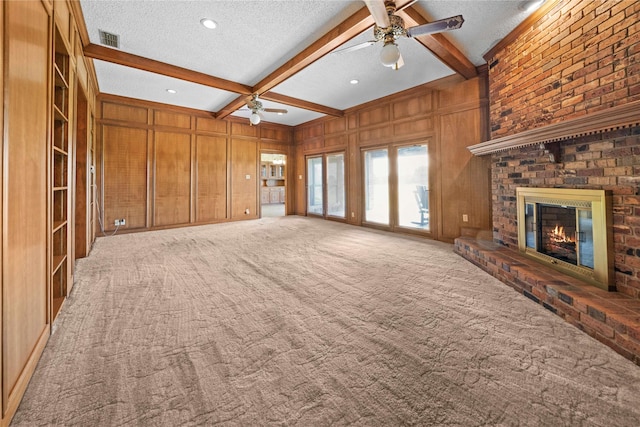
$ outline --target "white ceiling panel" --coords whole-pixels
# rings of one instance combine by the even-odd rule
[[[414,6],[419,10],[425,11],[424,16],[434,20],[462,14],[465,20],[463,27],[459,30],[447,32],[446,36],[474,65],[478,66],[485,63],[483,55],[521,23],[532,11],[523,10],[524,0],[468,0],[464,1],[448,0],[421,0]]]
[[[329,54],[273,89],[273,91],[339,109],[345,109],[453,74],[453,71],[441,62],[415,40],[405,38],[399,39],[397,43],[406,65],[397,70],[385,67],[380,63],[379,54],[382,47],[381,42],[360,50],[345,52],[337,52]],[[354,39],[340,47],[337,50],[371,40],[373,36],[371,30],[367,30]],[[354,85],[349,82],[354,78],[360,82]]]
[[[94,61],[101,93],[109,94],[197,109],[212,112],[218,110],[237,97],[237,94],[193,83],[178,79],[102,61]],[[167,89],[176,90],[175,94],[168,93]]]
[[[91,43],[100,44],[99,29],[119,35],[122,51],[245,84],[253,85],[332,28],[345,18],[365,5],[359,1],[342,0],[320,1],[315,0],[277,1],[166,1],[160,0],[126,1],[80,0]],[[216,29],[207,29],[199,23],[202,18],[212,18],[218,25]]]

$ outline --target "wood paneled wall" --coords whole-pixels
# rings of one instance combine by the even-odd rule
[[[260,150],[279,152],[293,156],[292,128],[265,123],[251,127],[246,119],[215,120],[204,112],[108,95],[99,97],[100,111],[101,192],[104,203],[103,216],[104,232],[113,231],[115,219],[125,219],[125,226],[120,226],[119,231],[163,228],[184,225],[257,218],[259,205],[258,168]]]
[[[466,147],[484,141],[488,134],[486,123],[487,111],[487,96],[486,73],[482,73],[480,77],[468,80],[457,77],[447,78],[350,109],[344,118],[323,118],[297,127],[294,136],[296,147],[295,175],[296,191],[295,213],[306,215],[305,156],[344,150],[347,157],[347,222],[358,225],[362,224],[364,202],[362,196],[363,177],[361,153],[362,148],[390,146],[414,143],[429,143],[430,176],[433,205],[430,214],[431,228],[430,237],[449,242],[464,233],[478,233],[491,228],[489,161],[471,155]],[[468,215],[468,222],[463,222],[463,214]]]
[[[52,211],[52,191],[53,79],[53,30],[56,25],[64,43],[71,48],[68,74],[72,77],[69,94],[74,101],[76,83],[87,94],[83,112],[89,117],[94,106],[95,82],[90,74],[78,40],[76,20],[67,0],[4,1],[0,5],[0,54],[2,69],[0,76],[0,91],[2,98],[0,105],[0,134],[3,138],[0,153],[0,280],[0,339],[2,343],[0,357],[0,426],[8,426],[16,410],[50,334],[51,327]],[[67,111],[70,135],[75,137],[76,115],[74,107]],[[75,138],[67,148],[69,157],[74,158]],[[73,227],[76,215],[70,214],[67,227]],[[74,164],[70,161],[68,173],[75,176]],[[77,184],[89,186],[89,182],[74,181],[72,191]],[[69,257],[72,245],[67,245]],[[72,263],[68,274],[72,276]]]

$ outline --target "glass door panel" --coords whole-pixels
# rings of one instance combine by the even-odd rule
[[[365,211],[364,220],[367,222],[377,223],[387,225],[389,224],[389,158],[387,149],[364,151],[364,181],[365,203]]]
[[[343,153],[327,155],[326,159],[327,167],[327,215],[336,217],[345,218],[345,170],[344,155]]]
[[[310,214],[323,215],[323,159],[321,155],[317,157],[309,157],[307,160],[307,212]]]
[[[428,174],[428,155],[427,144],[397,148],[397,181],[398,195],[397,200],[398,226],[429,230],[429,197]]]

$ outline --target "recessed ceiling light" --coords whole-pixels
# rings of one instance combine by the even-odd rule
[[[350,80],[350,84],[355,85],[359,83],[359,80],[355,79],[351,79],[353,80]]]
[[[277,115],[281,116],[285,114],[283,112],[279,112],[278,111]]]
[[[217,27],[217,23],[214,21],[208,18],[204,18],[200,20],[200,23],[205,27],[209,29],[214,29]]]
[[[166,91],[171,94],[176,94],[177,92],[176,90],[172,89],[167,89]]]

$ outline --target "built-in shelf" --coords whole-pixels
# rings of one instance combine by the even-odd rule
[[[69,174],[70,126],[71,109],[69,81],[71,76],[68,49],[60,32],[56,25],[54,35],[53,92],[53,102],[52,109],[53,117],[51,153],[51,199],[50,212],[51,236],[50,241],[51,271],[50,281],[51,309],[51,322],[55,319],[66,298],[69,287],[70,274],[70,230],[68,225],[70,206],[68,187],[70,181]]]

